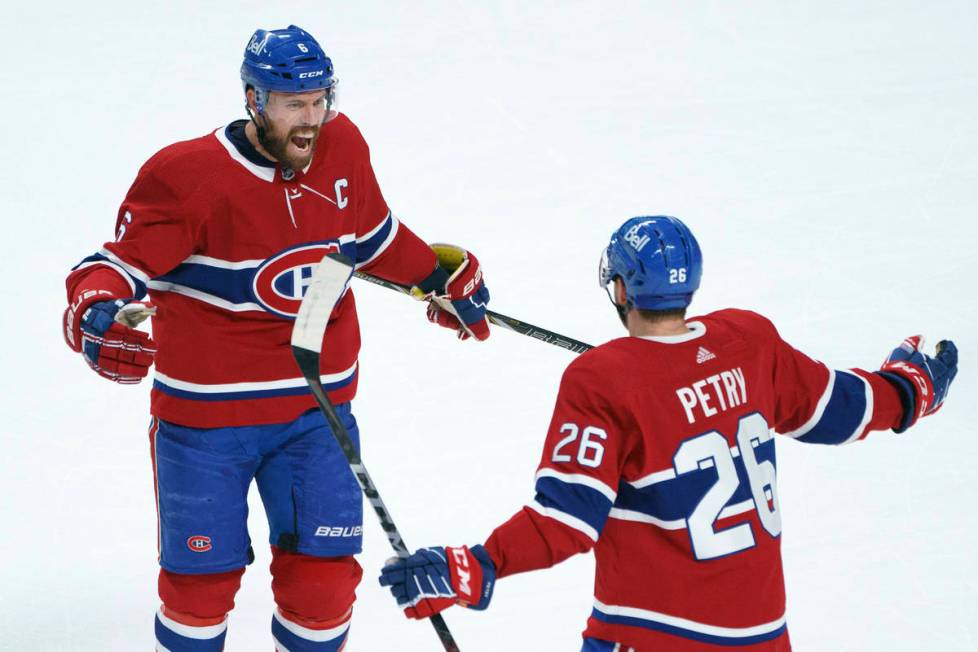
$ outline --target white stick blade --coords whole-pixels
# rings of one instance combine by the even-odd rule
[[[317,266],[307,290],[302,300],[293,328],[291,342],[292,346],[317,352],[321,352],[325,332],[330,315],[346,289],[353,272],[352,262],[345,257],[335,254],[327,254]]]

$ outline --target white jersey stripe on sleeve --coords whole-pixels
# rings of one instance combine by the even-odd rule
[[[781,433],[785,436],[793,438],[797,438],[806,434],[814,428],[821,419],[829,402],[835,385],[835,370],[828,368],[829,378],[825,390],[820,398],[812,415],[804,424],[795,430],[789,432]]]
[[[117,265],[134,278],[145,284],[149,282],[150,278],[147,274],[135,267],[123,261],[108,249],[102,248],[99,253],[113,263]]]
[[[550,468],[540,468],[535,477],[535,481],[545,477],[553,478],[567,484],[576,484],[586,486],[599,492],[606,497],[609,501],[614,502],[617,495],[617,491],[598,479],[583,474],[563,473]]]
[[[598,540],[598,534],[596,530],[584,521],[557,509],[544,506],[536,501],[526,504],[531,509],[546,517],[551,518],[584,534],[594,541]]]

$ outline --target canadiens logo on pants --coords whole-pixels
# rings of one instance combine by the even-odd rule
[[[199,535],[188,537],[187,545],[190,550],[194,552],[201,553],[209,551],[212,549],[211,538],[207,536]]]

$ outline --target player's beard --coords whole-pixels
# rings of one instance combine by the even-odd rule
[[[311,161],[320,133],[320,126],[312,127],[305,126],[292,128],[286,135],[280,135],[277,131],[268,129],[269,122],[265,119],[262,124],[256,123],[257,138],[264,149],[285,168],[290,168],[294,170],[301,170]],[[305,146],[301,154],[295,154],[290,152],[289,144],[298,145],[292,142],[292,138],[305,138]]]

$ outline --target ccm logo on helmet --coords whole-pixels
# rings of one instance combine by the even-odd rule
[[[199,535],[188,537],[187,541],[187,545],[190,550],[197,553],[202,553],[210,551],[212,548],[211,538],[207,536]]]
[[[339,253],[340,249],[337,243],[303,245],[283,251],[264,261],[257,270],[253,282],[253,293],[260,304],[268,311],[292,319],[297,315],[302,298],[311,281],[314,269],[327,253]]]
[[[324,74],[324,70],[317,70],[319,71],[314,71],[301,73],[297,76],[301,79],[306,78],[310,78],[319,77]]]

